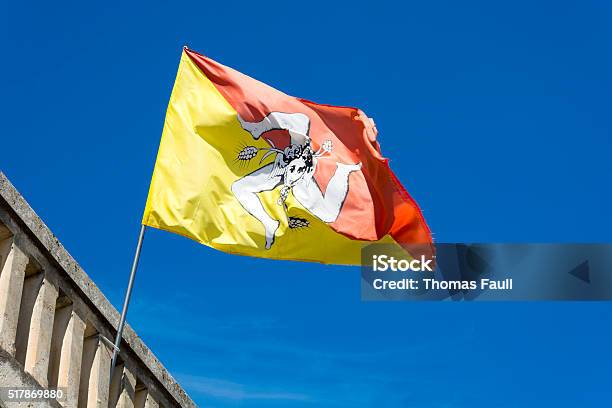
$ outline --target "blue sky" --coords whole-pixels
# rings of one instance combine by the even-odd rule
[[[182,46],[186,45],[290,94],[325,103],[358,106],[376,120],[384,155],[422,208],[438,242],[612,242],[611,195],[612,107],[612,6],[604,1],[431,2],[206,2],[54,3],[12,2],[4,4],[0,22],[2,99],[1,168],[115,305],[121,304],[164,117]],[[612,397],[612,332],[610,303],[361,303],[358,269],[245,258],[220,253],[166,232],[148,231],[128,321],[200,405],[211,407],[605,407]]]

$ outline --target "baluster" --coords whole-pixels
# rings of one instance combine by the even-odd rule
[[[0,347],[6,351],[12,356],[15,356],[16,348],[16,339],[20,305],[23,291],[23,287],[25,276],[25,272],[28,261],[27,256],[8,238],[0,244],[0,259],[3,263],[0,270]]]

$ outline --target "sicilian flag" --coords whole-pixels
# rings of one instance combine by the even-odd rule
[[[418,247],[433,251],[430,231],[417,205],[389,168],[388,160],[382,156],[374,122],[359,109],[321,104],[288,95],[185,47],[167,111],[162,137],[142,221],[144,225],[180,234],[221,251],[259,257],[341,264],[359,264],[361,247],[372,242],[399,245],[406,249]]]

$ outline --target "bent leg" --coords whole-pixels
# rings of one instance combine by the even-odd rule
[[[309,132],[310,120],[305,114],[297,113],[272,112],[259,122],[250,122],[244,121],[238,114],[238,119],[243,129],[250,133],[254,139],[259,139],[263,133],[273,130],[287,130],[291,137],[291,144],[304,144],[309,138],[308,134]]]
[[[341,163],[337,163],[337,169],[328,184],[324,196],[314,179],[305,179],[297,183],[293,188],[293,193],[298,202],[318,218],[327,223],[333,222],[337,219],[347,194],[349,186],[349,177],[352,172],[361,170],[361,163],[349,165]]]
[[[270,164],[234,182],[231,187],[232,192],[246,211],[256,218],[263,224],[265,231],[266,245],[266,249],[270,248],[274,241],[275,233],[279,226],[279,221],[274,219],[267,213],[262,204],[257,193],[264,191],[270,191],[277,187],[282,181],[282,176],[270,177],[270,175],[274,164]]]

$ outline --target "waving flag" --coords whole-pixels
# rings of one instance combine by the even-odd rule
[[[166,115],[165,124],[142,223],[148,226],[177,233],[222,251],[253,256],[341,264],[360,264],[360,247],[373,241],[403,245],[418,244],[431,248],[431,234],[418,207],[391,171],[385,158],[381,154],[374,122],[359,109],[320,104],[287,95],[185,47]]]

